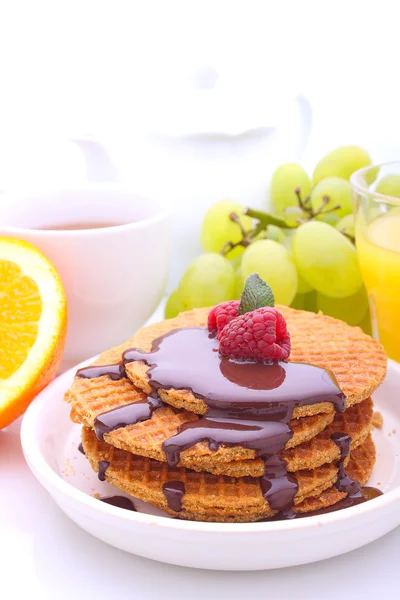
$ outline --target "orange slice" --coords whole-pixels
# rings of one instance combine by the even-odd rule
[[[67,319],[66,299],[60,278],[54,267],[47,258],[31,245],[19,240],[0,237],[0,429],[9,424],[23,413],[35,395],[49,383],[55,375],[61,359],[65,340]]]

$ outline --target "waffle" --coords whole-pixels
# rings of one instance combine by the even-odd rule
[[[64,399],[72,405],[72,412],[71,417],[74,422],[78,422],[89,426],[93,425],[95,417],[116,408],[132,403],[146,400],[147,395],[135,388],[128,379],[123,379],[115,381],[106,376],[97,378],[87,379],[75,376],[72,386],[66,393]]]
[[[162,448],[162,443],[177,433],[181,424],[198,419],[198,416],[187,411],[180,411],[167,405],[156,410],[149,420],[115,430],[105,435],[105,442],[133,453],[165,462],[165,454]],[[128,379],[113,381],[107,376],[88,380],[77,376],[65,399],[72,404],[71,417],[73,421],[93,428],[95,418],[105,412],[124,405],[145,400],[146,395],[136,390]],[[202,442],[182,452],[179,465],[199,471],[205,470],[211,473],[237,477],[249,475],[255,477],[262,475],[264,468],[263,462],[255,456],[257,451],[239,446],[230,447],[222,446],[216,451],[211,451],[207,442]],[[293,448],[310,440],[322,431],[333,419],[335,413],[331,412],[292,420],[290,424],[294,436],[286,443],[286,448]],[[308,467],[306,454],[302,452],[303,465],[296,461],[295,454],[289,457],[289,470],[297,470]]]
[[[343,322],[324,315],[301,311],[282,306],[278,306],[286,320],[288,331],[290,331],[292,347],[290,361],[309,363],[330,370],[335,375],[339,385],[346,397],[347,408],[369,397],[381,383],[386,373],[386,356],[382,346],[357,327],[352,327]],[[150,352],[153,340],[176,328],[206,325],[209,309],[195,309],[181,314],[177,317],[142,329],[125,344],[101,356],[99,364],[106,364],[111,360],[119,360],[121,352],[132,346]],[[160,390],[159,394],[163,401],[177,407],[199,414],[205,414],[209,408],[203,400],[194,396],[190,390]],[[137,361],[126,364],[126,372],[136,387],[147,393],[151,392],[147,372],[149,368],[143,361]],[[327,412],[334,409],[328,402],[296,407],[293,414],[294,418]]]
[[[129,403],[143,401],[151,390],[146,373],[148,367],[143,363],[131,363],[127,367],[133,380],[132,372],[143,371],[143,380],[135,380],[136,385],[142,385],[145,391],[140,391],[127,380],[113,381],[108,377],[89,379],[77,377],[65,398],[72,404],[71,418],[75,421],[93,428],[95,418],[104,412]],[[313,412],[317,410],[329,410],[312,416],[293,419],[290,424],[294,433],[281,455],[287,462],[289,471],[314,468],[338,458],[339,449],[329,438],[330,434],[316,437],[334,418],[333,406],[327,403],[304,407],[299,407],[298,411]],[[175,435],[182,424],[197,419],[195,413],[166,406],[155,411],[150,420],[113,431],[104,437],[107,442],[119,448],[160,461],[166,461],[162,445],[165,440]],[[261,476],[264,468],[262,460],[258,459],[255,451],[238,446],[231,447],[223,446],[216,451],[210,451],[207,442],[202,442],[182,452],[179,465],[198,471],[204,470],[218,475],[223,474],[234,477],[247,476]],[[149,351],[154,336],[163,334],[182,325],[198,325],[203,323],[208,311],[198,309],[181,315],[177,318],[143,329],[127,343],[102,355],[97,363],[114,363],[128,345],[136,344]],[[363,411],[355,409],[349,415],[347,410],[344,419],[352,420],[361,427],[351,432],[354,448],[365,439],[369,429],[371,406],[370,402],[364,416],[364,428],[362,424]],[[172,390],[159,393],[169,403],[172,397],[182,399],[192,397],[193,402],[187,402],[193,407],[197,402],[205,404],[188,391]],[[289,316],[294,314],[298,321],[307,320],[307,313],[287,309]],[[359,331],[329,318],[335,324],[327,329],[336,330],[338,323],[351,331]],[[346,424],[337,415],[342,430],[346,432]],[[291,329],[295,332],[300,328],[293,321]],[[319,314],[317,321],[327,319]],[[367,340],[371,339],[361,334]]]
[[[347,474],[352,478],[358,481],[363,486],[367,483],[372,471],[376,458],[376,450],[370,434],[368,435],[364,443],[351,452],[350,459],[346,467]],[[306,513],[323,508],[326,508],[335,504],[346,497],[346,494],[338,491],[336,487],[332,487],[322,492],[320,496],[311,496],[306,499],[299,505],[295,507],[295,512],[300,513]]]
[[[286,449],[279,454],[286,460],[288,471],[297,471],[303,469],[311,469],[338,459],[340,453],[336,444],[330,440],[330,435],[339,430],[350,435],[353,440],[353,449],[364,440],[369,431],[372,417],[372,401],[369,399],[341,413],[337,413],[332,424],[333,414],[324,414],[292,420],[291,424],[294,434],[286,445]],[[165,454],[162,448],[162,443],[177,433],[181,424],[199,418],[192,413],[178,411],[168,406],[156,410],[149,420],[115,430],[104,436],[105,441],[118,448],[143,456],[165,462]],[[190,469],[235,477],[247,476],[258,477],[264,473],[264,462],[258,458],[255,450],[238,446],[230,447],[222,446],[216,451],[210,450],[207,442],[202,442],[182,452],[179,465]],[[103,412],[99,397],[106,396],[108,411],[114,406],[111,402],[119,406],[120,402],[113,386],[122,382],[113,382],[106,377],[95,379],[80,379],[77,383],[79,393],[69,395],[69,400],[73,405],[73,420],[93,428],[95,417]],[[124,392],[129,385],[125,379],[125,386],[120,386]],[[143,394],[137,394],[137,401],[143,400]]]
[[[97,439],[92,429],[84,427],[82,431],[82,442],[85,453],[93,469],[97,471],[99,461],[107,461],[109,465],[104,474],[107,481],[128,493],[180,518],[205,521],[232,522],[246,522],[259,520],[275,514],[263,497],[258,479],[246,477],[237,479],[196,472],[183,468],[170,468],[164,463],[135,455],[119,449]],[[337,467],[331,463],[310,471],[297,471],[296,476],[299,489],[294,501],[294,510],[300,512],[305,512],[329,506],[346,496],[332,487],[337,478]],[[348,467],[348,473],[359,480],[362,485],[368,480],[375,460],[375,448],[369,435],[364,443],[352,452]],[[163,484],[170,481],[180,481],[184,483],[185,493],[182,502],[182,511],[177,513],[169,508],[163,490]]]
[[[354,450],[365,441],[371,429],[372,424],[373,408],[372,398],[348,408],[344,413],[336,413],[334,420],[324,430],[311,440],[292,449],[287,449],[280,453],[280,456],[286,460],[289,472],[304,468],[312,469],[326,463],[330,463],[339,460],[340,456],[340,451],[337,445],[330,439],[332,434],[339,432],[349,435],[352,439],[351,449]]]

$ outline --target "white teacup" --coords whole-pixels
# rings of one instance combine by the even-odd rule
[[[62,369],[65,369],[125,340],[148,319],[159,303],[165,290],[168,277],[172,239],[170,209],[153,200],[137,196],[125,187],[115,184],[88,184],[73,188],[15,196],[7,195],[0,196],[0,235],[23,239],[38,247],[53,263],[59,272],[65,288],[68,302],[68,333]]]

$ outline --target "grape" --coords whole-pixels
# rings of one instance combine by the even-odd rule
[[[342,298],[332,298],[319,293],[317,295],[317,305],[318,309],[325,314],[341,320],[353,326],[356,325],[362,321],[368,311],[368,300],[366,291],[364,286],[362,286],[359,291],[352,295]]]
[[[337,226],[337,225],[340,220],[340,218],[336,213],[332,212],[324,215],[319,216],[318,219],[334,227]],[[344,219],[348,217],[343,217]]]
[[[371,164],[371,160],[366,151],[359,147],[355,146],[343,146],[332,151],[323,157],[316,166],[314,171],[312,180],[314,186],[324,179],[330,177],[340,177],[349,181],[351,174],[361,168]]]
[[[240,270],[241,260],[241,256],[235,258],[230,260],[231,263],[235,271],[236,272],[239,268]]]
[[[299,206],[290,206],[285,209],[283,216],[286,223],[289,227],[297,227],[303,218],[304,218],[305,214]]]
[[[346,216],[348,214],[352,213],[352,190],[349,182],[339,177],[330,177],[319,182],[313,190],[311,194],[311,205],[315,213],[320,208],[323,203],[323,199],[326,195],[329,199],[329,200],[322,210],[332,209],[335,205],[340,205],[340,209],[335,210],[335,213],[340,217]]]
[[[252,226],[252,219],[242,214],[244,207],[238,202],[226,200],[222,200],[212,205],[205,215],[202,225],[201,232],[201,242],[205,252],[220,252],[226,242],[238,243],[242,238],[242,234],[239,225],[233,222],[229,217],[231,213],[237,214],[241,224],[246,231],[250,230]],[[226,254],[227,258],[232,259],[237,257],[245,251],[243,246],[238,246]]]
[[[293,308],[300,310],[304,310],[305,296],[305,294],[301,294],[297,293],[292,302],[290,305]]]
[[[297,274],[293,259],[287,249],[282,245],[272,240],[260,240],[250,245],[245,251],[242,258],[241,272],[242,282],[251,274],[257,272],[262,279],[271,286],[277,303],[288,305],[292,302],[297,290]]]
[[[302,294],[297,293],[295,297],[290,306],[293,308],[300,310],[304,310],[312,312],[317,312],[317,305],[316,303],[317,293],[314,291]]]
[[[307,294],[312,291],[313,288],[309,285],[301,275],[297,271],[297,279],[298,283],[297,288],[297,295],[302,295]],[[291,255],[293,255],[292,248],[292,242],[293,236],[292,235],[285,237],[283,244]],[[293,304],[290,305],[293,306]]]
[[[235,295],[235,271],[229,260],[217,253],[206,253],[194,259],[185,272],[180,282],[179,287],[182,302],[189,309],[213,306],[221,302],[233,299]]]
[[[377,184],[375,190],[378,193],[393,197],[400,198],[400,175],[392,174],[394,175],[388,175],[383,177]]]
[[[355,294],[363,286],[355,248],[349,240],[334,228],[325,223],[318,221],[312,221],[300,226],[294,233],[292,245],[294,259],[298,270],[307,283],[318,291],[328,296],[341,298]]]
[[[314,290],[306,294],[304,294],[304,310],[312,312],[317,313],[318,309],[317,308],[317,292]]]
[[[298,206],[298,200],[295,191],[296,187],[300,189],[301,197],[303,200],[309,195],[311,188],[309,177],[303,168],[299,164],[293,163],[286,163],[277,168],[272,177],[271,184],[271,197],[272,203],[277,213],[282,215],[285,209],[290,206]]]
[[[294,230],[288,230],[288,234],[284,236],[286,237],[285,238],[282,242],[282,243],[289,252],[291,255],[292,253],[292,246],[293,232],[296,230],[292,229]]]
[[[344,217],[337,223],[336,228],[339,231],[344,234],[346,234],[354,238],[355,236],[355,228],[354,215],[352,214]]]
[[[266,238],[281,243],[283,243],[285,239],[285,235],[282,230],[278,227],[274,225],[268,225],[268,227],[266,233]]]
[[[312,291],[313,288],[307,282],[300,274],[298,271],[297,275],[298,279],[297,293],[300,294],[306,294]]]
[[[364,174],[364,178],[367,185],[370,186],[375,182],[379,174],[380,167],[378,166],[374,166],[376,167],[370,167]]]
[[[188,309],[184,304],[181,297],[181,292],[179,288],[176,288],[170,295],[167,301],[165,308],[165,318],[168,319],[173,318],[179,314],[179,313],[184,311]]]

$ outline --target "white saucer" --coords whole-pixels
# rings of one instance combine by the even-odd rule
[[[313,562],[342,554],[360,547],[382,536],[400,524],[400,403],[398,399],[400,391],[400,365],[389,360],[388,376],[374,396],[376,408],[384,416],[384,428],[372,432],[377,448],[377,462],[369,483],[385,492],[383,496],[351,508],[322,515],[290,521],[238,524],[206,523],[173,519],[140,501],[134,500],[139,512],[133,512],[111,506],[96,499],[93,495],[124,495],[111,485],[99,481],[84,457],[78,450],[80,427],[69,421],[69,405],[61,400],[79,366],[63,374],[39,394],[26,413],[22,424],[21,437],[25,458],[33,473],[67,515],[87,532],[116,547],[147,558],[182,566],[221,570],[257,570],[293,566]]]

